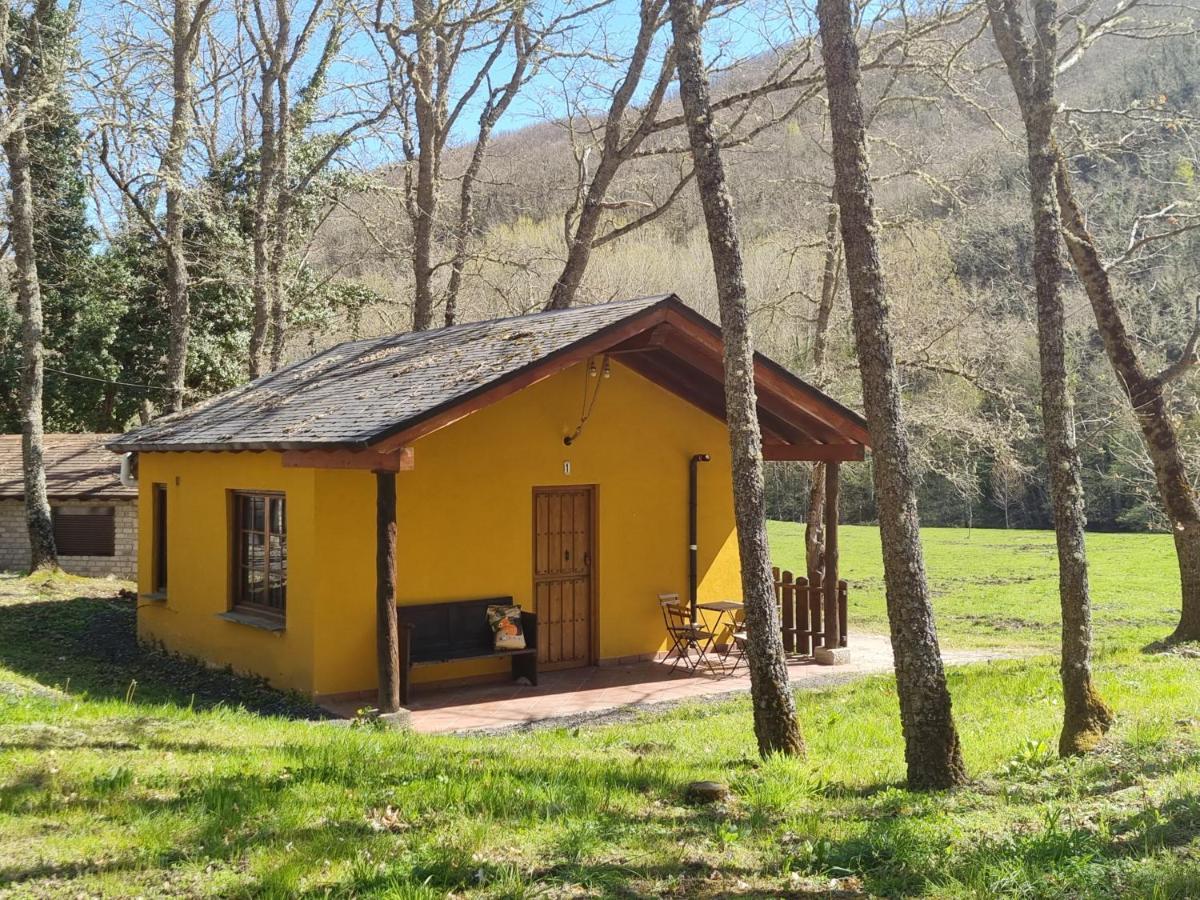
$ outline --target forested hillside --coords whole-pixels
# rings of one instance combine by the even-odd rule
[[[572,267],[592,190],[601,177],[612,179],[591,212],[595,232],[571,302],[586,303],[671,291],[712,318],[716,315],[712,270],[669,71],[656,101],[662,47],[653,41],[626,107],[612,112],[634,50],[584,53],[595,32],[565,30],[519,98],[485,133],[474,124],[488,108],[477,96],[440,138],[444,146],[432,184],[440,209],[426,231],[434,253],[422,286],[414,282],[415,197],[420,188],[410,99],[401,98],[395,121],[377,118],[341,146],[346,71],[333,66],[305,83],[310,106],[293,139],[289,235],[281,242],[279,320],[268,318],[257,251],[261,154],[251,126],[217,127],[254,109],[254,86],[196,102],[213,105],[211,133],[198,112],[186,243],[190,257],[192,330],[185,384],[189,403],[246,379],[261,324],[260,348],[278,338],[280,362],[348,337],[413,328],[415,297],[427,294],[429,322],[473,319],[540,309]],[[924,522],[1043,528],[1050,522],[1037,422],[1037,363],[1032,310],[1029,219],[1023,136],[979,6],[866,7],[860,10],[874,179]],[[100,83],[106,75],[131,86],[133,66],[112,59],[56,91],[54,116],[33,132],[47,347],[46,418],[49,430],[118,430],[167,403],[166,256],[155,232],[158,198],[139,195],[138,166],[154,140],[114,127],[138,107]],[[1200,232],[1186,231],[1198,194],[1192,120],[1200,111],[1200,41],[1190,34],[1186,7],[1155,10],[1170,22],[1149,40],[1110,35],[1062,70],[1063,141],[1094,231],[1113,267],[1138,339],[1154,365],[1181,351],[1196,313]],[[715,65],[730,178],[743,233],[759,348],[852,406],[859,400],[843,268],[836,233],[829,239],[832,179],[817,51],[799,14],[786,41],[784,28],[749,54],[730,46]],[[1107,363],[1085,297],[1071,282],[1069,326],[1090,524],[1100,529],[1144,529],[1165,523],[1134,420]],[[16,315],[0,304],[0,416],[7,431],[18,427]],[[808,471],[801,463],[767,467],[773,516],[801,517]],[[853,522],[874,518],[868,464],[847,467],[843,512]],[[1170,396],[1190,451],[1200,451],[1198,386],[1185,378]],[[631,150],[609,172],[611,123]],[[774,5],[753,10],[765,30],[783,20]],[[509,68],[487,80],[494,104]],[[468,178],[473,192],[467,216],[460,197]],[[1138,242],[1177,229],[1170,241]]]
[[[1036,424],[1037,385],[1024,150],[1010,100],[987,74],[971,85],[970,102],[932,93],[882,106],[873,126],[887,258],[905,375],[907,409],[921,468],[922,519],[931,524],[1048,527],[1049,517]],[[843,277],[839,278],[824,366],[813,364],[832,179],[820,106],[806,105],[728,156],[732,183],[745,235],[759,347],[854,406],[858,388]],[[1200,112],[1200,41],[1186,37],[1150,43],[1109,42],[1063,76],[1064,103],[1085,110],[1168,107],[1180,117],[1176,129],[1157,120],[1137,148],[1111,152],[1115,132],[1136,124],[1137,113],[1105,123],[1072,158],[1082,173],[1081,186],[1111,256],[1122,253],[1140,217],[1200,191],[1193,177],[1197,148],[1183,122]],[[481,241],[476,280],[459,301],[469,318],[529,311],[541,307],[563,265],[563,213],[574,189],[571,137],[567,125],[539,124],[496,141],[490,176],[495,183],[479,198]],[[1134,424],[1106,360],[1082,291],[1072,281],[1070,320],[1090,525],[1103,529],[1162,527],[1153,482]],[[596,250],[583,286],[586,303],[672,290],[711,317],[716,315],[713,281],[697,199],[689,188],[652,222]],[[1200,236],[1183,236],[1168,249],[1124,266],[1137,334],[1155,361],[1179,352],[1191,332],[1200,285]],[[352,274],[395,302],[384,305],[375,328],[404,327],[409,276],[404,260],[372,247],[362,213],[335,218],[320,242],[326,264]],[[610,221],[616,228],[660,204],[677,182],[680,169],[674,157],[637,160],[623,179]],[[802,518],[807,473],[802,465],[769,466],[774,516]],[[845,509],[855,521],[873,518],[868,469],[851,466]],[[1196,384],[1183,382],[1174,397],[1190,446],[1200,451],[1200,411]],[[374,194],[371,223],[403,216],[388,209],[386,195]],[[976,45],[972,51],[985,58],[991,48]]]

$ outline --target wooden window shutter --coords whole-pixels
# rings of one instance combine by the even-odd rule
[[[99,507],[57,507],[53,509],[54,538],[58,554],[65,556],[115,556],[115,508],[110,506]]]

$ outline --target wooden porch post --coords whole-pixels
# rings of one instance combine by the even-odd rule
[[[396,603],[396,544],[397,528],[396,505],[396,476],[394,472],[376,471],[377,499],[377,553],[376,580],[378,679],[378,708],[381,713],[394,713],[400,709],[400,672],[398,627]]]
[[[825,565],[823,589],[824,613],[823,647],[830,650],[840,646],[840,632],[838,602],[839,570],[838,529],[839,509],[839,462],[831,461],[825,463]]]

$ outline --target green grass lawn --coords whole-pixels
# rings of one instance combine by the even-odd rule
[[[1056,647],[1059,640],[1059,603],[1057,591],[1057,565],[1053,533],[1046,531],[924,528],[922,538],[940,636],[947,645]],[[1166,534],[1090,534],[1088,540],[1095,631],[1100,645],[1126,646],[1141,639],[1144,644],[1167,636],[1178,622],[1178,572],[1172,538]],[[849,585],[849,628],[887,632],[880,543],[877,528],[861,526],[840,527],[840,570]],[[779,565],[802,575],[804,568],[803,524],[774,522],[771,529],[772,555]]]
[[[484,737],[429,737],[303,720],[309,706],[250,681],[136,647],[129,634],[133,607],[102,582],[0,578],[0,895],[27,896],[751,897],[802,896],[1200,896],[1200,659],[1182,653],[1147,654],[1141,648],[1174,625],[1170,544],[1157,537],[1097,536],[1091,546],[1103,647],[1096,662],[1101,688],[1120,716],[1101,753],[1063,762],[1053,755],[1060,711],[1056,663],[1049,655],[951,670],[951,689],[973,785],[950,794],[924,796],[905,792],[894,686],[883,676],[797,698],[810,750],[807,759],[756,759],[747,699],[684,706],[624,724]],[[945,643],[1053,644],[1056,602],[1049,537],[1041,534],[929,530],[925,540]],[[842,559],[854,591],[852,627],[884,628],[877,537],[871,529],[846,529]],[[734,799],[720,806],[692,807],[682,799],[685,783],[703,778],[730,782]],[[776,559],[802,558],[798,529],[776,526]]]

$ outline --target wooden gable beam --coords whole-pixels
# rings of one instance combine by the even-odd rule
[[[844,412],[837,407],[801,391],[777,370],[760,359],[755,359],[755,381],[769,389],[787,403],[812,418],[823,423],[843,437],[864,444],[869,444],[869,435],[864,425],[855,417]],[[672,308],[667,311],[666,321],[719,356],[723,359],[723,346],[720,336],[704,324],[681,310]]]
[[[814,438],[831,443],[845,442],[845,436],[835,428],[789,403],[773,392],[759,387],[756,393],[761,418],[765,412],[774,417],[778,423],[782,423],[789,442]],[[688,335],[675,331],[664,343],[664,350],[707,375],[719,383],[723,383],[724,373],[723,356],[713,354],[709,348],[698,346],[690,340]],[[787,422],[800,419],[803,424],[787,426]]]
[[[696,371],[696,377],[690,377],[678,371],[679,366],[664,362],[661,358],[651,354],[642,354],[620,359],[621,363],[659,386],[694,405],[723,423],[727,420],[723,388],[718,382],[715,390],[711,387],[706,387],[703,374]],[[763,439],[786,445],[797,437],[797,433],[784,423],[759,408],[758,413]]]
[[[767,461],[798,461],[831,462],[860,461],[865,458],[865,447],[860,444],[825,444],[812,441],[800,441],[788,444],[763,444],[763,458]]]
[[[635,353],[643,353],[660,349],[669,337],[670,326],[664,323],[655,326],[635,336],[612,347],[604,352],[609,356],[620,356]]]
[[[397,450],[385,453],[370,449],[364,450],[340,449],[318,450],[291,450],[282,452],[283,467],[294,468],[348,469],[391,473],[413,470],[415,463],[413,447],[402,447]]]

